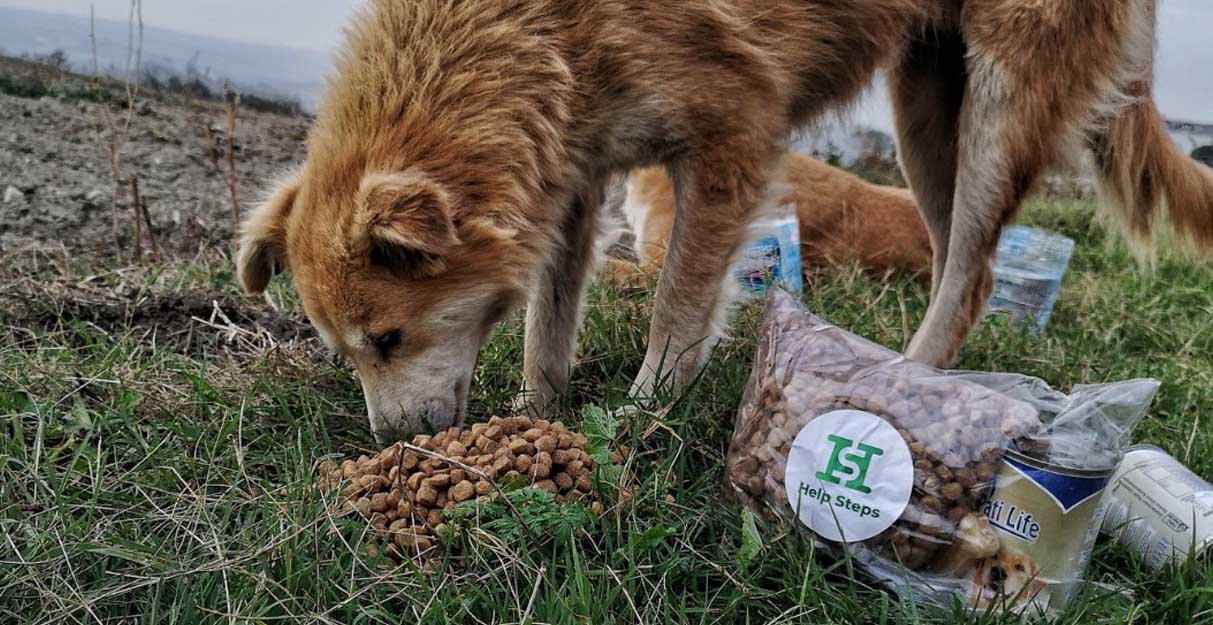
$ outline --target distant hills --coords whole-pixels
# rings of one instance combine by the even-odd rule
[[[267,96],[290,96],[311,109],[317,102],[323,86],[323,76],[330,69],[329,53],[307,49],[295,49],[239,42],[144,26],[143,67],[157,76],[193,74],[212,84],[227,79],[244,90]],[[88,18],[0,7],[0,53],[17,56],[23,54],[44,55],[56,50],[64,50],[72,69],[86,73],[91,72],[92,60]],[[121,77],[127,65],[128,27],[126,23],[97,19],[96,28],[99,67],[104,72]]]

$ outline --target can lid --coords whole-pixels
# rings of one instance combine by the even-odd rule
[[[1067,476],[1083,478],[1104,478],[1112,476],[1118,467],[1112,467],[1104,469],[1082,469],[1068,467],[1048,462],[1013,449],[1009,449],[1004,453],[1004,458],[1033,468]]]

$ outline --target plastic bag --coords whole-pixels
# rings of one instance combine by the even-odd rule
[[[1151,399],[1157,383],[1151,380],[1080,388],[1072,395],[1060,394],[1038,379],[1009,374],[941,371],[912,361],[807,313],[792,295],[774,289],[769,296],[759,352],[736,422],[726,465],[727,480],[740,500],[757,511],[795,520],[835,554],[847,550],[861,571],[921,600],[945,602],[958,595],[976,607],[996,602],[1014,606],[1060,607],[1081,575],[1087,560],[1047,563],[1043,570],[1030,559],[1016,565],[1006,533],[1015,530],[1045,544],[1060,539],[1080,542],[1088,555],[1098,521],[1085,507],[1107,481],[1079,482],[1022,469],[1027,481],[1018,481],[1020,465],[1065,466],[1069,472],[1110,472],[1119,460],[1119,450]],[[1022,513],[1040,502],[1007,503],[991,494],[1007,488],[1007,498],[1039,483],[1058,488],[1062,498],[1099,487],[1082,499],[1074,517],[1061,510],[1057,527],[1035,527]],[[1050,506],[1052,494],[1039,497]]]

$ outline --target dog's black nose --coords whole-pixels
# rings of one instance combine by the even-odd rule
[[[430,434],[439,432],[453,426],[457,419],[455,402],[435,398],[421,402],[420,407],[408,421],[418,428],[420,433]]]
[[[1006,580],[1007,576],[1002,567],[995,566],[991,568],[989,575],[991,583],[1001,585]]]
[[[372,417],[372,430],[377,443],[386,445],[399,441],[410,441],[415,435],[433,435],[461,423],[459,405],[455,400],[439,398],[431,398],[416,402],[408,406],[400,405],[399,412],[386,414],[382,413]]]

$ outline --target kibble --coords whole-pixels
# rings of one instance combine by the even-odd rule
[[[494,482],[499,479],[526,479],[532,487],[550,492],[561,502],[587,499],[593,488],[593,462],[586,450],[587,438],[569,431],[562,423],[522,417],[493,417],[487,423],[477,424],[468,429],[452,428],[435,434],[414,437],[413,446],[445,457],[430,457],[396,444],[375,455],[336,463],[329,461],[320,466],[320,485],[323,490],[339,489],[343,503],[363,516],[386,544],[368,546],[368,552],[382,553],[397,560],[422,555],[435,547],[445,525],[445,512],[464,502],[496,497]],[[474,470],[451,464],[447,459],[468,466]]]
[[[451,489],[451,498],[456,502],[462,502],[472,498],[475,496],[475,486],[469,481],[461,481]]]

